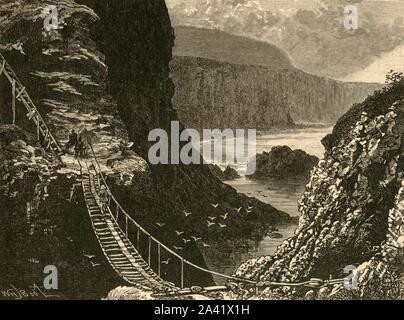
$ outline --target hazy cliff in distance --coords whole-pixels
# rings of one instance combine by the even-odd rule
[[[329,124],[333,123],[353,104],[361,101],[376,90],[380,88],[380,84],[346,83],[306,73],[290,66],[286,69],[277,69],[267,66],[246,65],[216,61],[209,59],[194,57],[175,56],[171,64],[171,76],[177,89],[173,99],[174,107],[177,111],[181,120],[189,127],[196,128],[256,128],[262,130],[278,127],[288,127],[296,123],[322,123]]]

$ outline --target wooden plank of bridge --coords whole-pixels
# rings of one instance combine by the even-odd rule
[[[94,175],[89,174],[82,175],[82,183],[85,199],[92,223],[95,234],[108,261],[113,268],[123,279],[132,284],[140,284],[153,289],[162,290],[165,286],[164,281],[159,277],[155,273],[139,254],[116,222],[110,209],[104,208],[97,205],[92,209],[92,204],[96,202],[96,184]],[[148,241],[151,243],[151,239]]]

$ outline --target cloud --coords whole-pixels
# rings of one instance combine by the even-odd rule
[[[404,43],[404,1],[353,0],[349,3],[356,3],[359,9],[359,29],[353,32],[346,31],[343,24],[345,0],[309,0],[287,1],[265,0],[169,0],[170,6],[170,14],[175,25],[186,25],[218,29],[231,33],[251,37],[273,43],[288,52],[295,64],[302,69],[314,73],[340,79],[350,75],[356,74],[378,59],[382,55],[393,50],[398,46]]]

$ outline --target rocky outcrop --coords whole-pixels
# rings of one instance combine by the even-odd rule
[[[227,181],[234,180],[240,178],[240,176],[235,169],[229,166],[228,166],[223,170],[217,165],[211,164],[213,165],[209,165],[210,171],[211,169],[212,174],[218,178],[223,181]]]
[[[18,127],[1,125],[0,130],[0,209],[1,213],[0,218],[0,287],[2,291],[2,299],[19,299],[21,290],[25,292],[34,291],[39,295],[31,299],[45,299],[37,290],[31,288],[35,285],[42,289],[44,278],[44,267],[50,265],[57,266],[58,276],[59,290],[47,291],[48,295],[52,295],[58,299],[96,299],[108,292],[114,285],[118,285],[120,281],[112,269],[103,262],[103,254],[100,249],[88,219],[83,218],[87,214],[82,202],[79,183],[77,175],[67,171],[50,155],[43,152],[39,146],[29,139],[29,132],[25,132]]]
[[[254,179],[260,179],[272,177],[273,178],[308,177],[313,167],[317,165],[319,161],[317,157],[308,154],[302,150],[293,150],[287,146],[277,146],[272,148],[270,152],[264,152],[261,154],[257,154],[255,158],[256,165],[256,169],[254,173],[247,177]]]
[[[334,123],[353,104],[361,101],[382,86],[377,84],[345,83],[309,74],[294,68],[282,69],[277,68],[235,64],[194,57],[177,57],[171,62],[171,73],[176,89],[173,100],[173,104],[178,113],[179,117],[188,127],[197,129],[210,128],[252,128],[263,130],[274,128],[290,127],[297,123]]]
[[[258,230],[263,236],[265,227],[291,219],[287,214],[251,198],[241,195],[212,175],[207,166],[150,166],[147,161],[147,152],[150,145],[147,138],[150,130],[156,128],[169,128],[170,121],[178,118],[170,103],[175,88],[169,77],[169,64],[174,37],[164,0],[114,1],[70,0],[50,1],[58,6],[59,26],[56,30],[43,30],[43,3],[39,1],[0,1],[0,49],[17,74],[53,131],[62,144],[67,140],[68,129],[84,127],[91,132],[94,147],[113,192],[128,212],[158,239],[169,246],[180,245],[184,247],[180,254],[203,267],[205,263],[197,245],[192,243],[185,246],[182,238],[173,236],[176,230],[186,230],[184,236],[221,237],[227,238],[236,237],[248,238]],[[100,282],[102,288],[94,288],[89,297],[100,297],[106,288],[112,289],[119,281],[99,250],[87,218],[88,213],[81,198],[71,202],[71,192],[78,173],[77,163],[70,154],[61,157],[66,167],[52,169],[45,197],[36,197],[37,184],[23,178],[13,190],[22,195],[27,191],[40,204],[33,206],[30,223],[25,219],[31,200],[16,198],[5,192],[1,195],[0,207],[9,214],[2,216],[1,227],[13,226],[0,240],[2,273],[11,273],[10,280],[18,276],[12,272],[14,264],[21,266],[18,275],[30,273],[30,266],[24,262],[28,259],[35,261],[36,271],[47,264],[61,264],[69,281],[63,292],[68,298],[87,297],[90,282]],[[208,215],[220,215],[246,205],[255,205],[255,214],[244,221],[232,219],[226,232],[218,228],[208,228],[206,221]],[[18,104],[17,124],[25,129],[24,133],[27,137],[34,136],[36,130],[26,118],[22,108]],[[0,122],[10,122],[10,98],[0,98]],[[212,281],[211,277],[203,273],[196,275],[194,270],[187,270],[185,276],[186,283],[192,277],[196,283],[206,284]],[[82,255],[96,255],[96,277],[105,274],[105,281],[97,281],[91,276],[92,264]],[[4,174],[0,182],[6,191],[15,183]],[[122,155],[120,145],[134,141],[133,150]],[[8,83],[4,79],[0,81],[0,93],[11,91]],[[44,168],[59,165],[48,155],[41,155],[49,158]],[[34,150],[23,162],[38,161]],[[23,253],[12,257],[9,252],[20,252],[20,245],[25,247]],[[44,236],[49,228],[56,230],[56,235]],[[4,162],[4,172],[14,169]],[[184,210],[193,212],[192,217],[186,218]],[[35,228],[32,236],[27,237],[32,224]],[[212,205],[217,203],[219,207],[213,212]],[[22,229],[13,229],[17,222]],[[29,149],[37,147],[27,142]],[[21,153],[26,153],[24,144]],[[24,277],[21,282],[31,280]],[[165,227],[159,228],[157,222]]]
[[[344,267],[352,265],[357,267],[359,288],[351,292],[340,285],[308,293],[308,289],[272,290],[267,288],[260,294],[260,298],[277,297],[304,297],[307,293],[311,298],[330,299],[363,298],[368,299],[398,299],[403,293],[403,258],[404,254],[403,229],[403,191],[404,145],[403,141],[404,125],[404,101],[403,97],[404,81],[401,81],[367,99],[353,108],[339,120],[332,135],[327,138],[327,150],[324,157],[312,173],[311,178],[299,203],[300,221],[294,236],[281,245],[274,256],[257,258],[248,261],[239,268],[237,275],[260,281],[273,281],[296,282],[313,278],[345,278]]]
[[[134,149],[142,158],[147,159],[149,147],[154,143],[148,141],[149,132],[153,129],[160,128],[170,133],[172,121],[179,119],[171,103],[175,88],[170,76],[169,62],[173,58],[171,53],[174,41],[174,35],[164,1],[156,1],[152,3],[145,1],[122,3],[110,0],[103,3],[97,3],[94,7],[101,20],[95,25],[93,30],[98,36],[98,48],[105,56],[105,63],[109,66],[107,80],[111,94],[117,102],[118,111],[127,129],[130,139],[135,142]],[[123,192],[122,201],[132,208],[137,208],[136,212],[145,212],[140,218],[146,226],[153,228],[156,221],[166,222],[167,228],[159,231],[160,236],[169,243],[176,245],[183,240],[172,237],[174,228],[186,228],[190,234],[205,235],[209,234],[246,235],[248,228],[251,232],[256,226],[257,221],[267,220],[268,224],[289,218],[272,207],[260,204],[255,200],[237,194],[235,190],[223,184],[212,174],[206,165],[157,165],[149,166],[151,181],[150,187],[141,193],[129,191]],[[219,230],[209,229],[205,220],[208,215],[225,213],[248,203],[256,202],[258,220],[254,222],[242,222],[233,221],[234,226],[224,233]],[[183,210],[194,212],[193,217],[199,217],[193,224],[184,215]],[[146,16],[151,14],[151,18],[141,22],[133,21],[134,16]],[[134,28],[126,29],[126,23],[115,25],[116,19],[134,24]],[[213,214],[211,203],[220,203],[218,208]],[[192,256],[192,251],[184,250],[185,254]],[[128,189],[138,187],[132,184]]]

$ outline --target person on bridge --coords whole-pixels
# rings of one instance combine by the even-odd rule
[[[99,194],[99,199],[101,208],[103,212],[107,211],[109,206],[109,195],[107,190],[105,186],[103,185],[102,184]]]
[[[79,156],[81,157],[85,157],[87,156],[90,149],[91,141],[91,134],[85,127],[79,134],[79,141],[81,142]]]
[[[76,146],[78,139],[78,135],[74,129],[71,129],[69,132],[68,141],[65,146],[65,152],[69,151],[71,148]]]
[[[83,155],[83,151],[84,145],[81,139],[80,138],[79,136],[78,138],[75,145],[75,158],[82,157]]]

